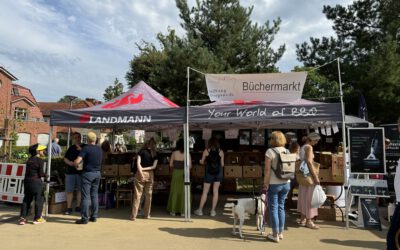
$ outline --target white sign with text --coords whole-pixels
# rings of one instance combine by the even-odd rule
[[[307,74],[306,72],[292,72],[288,73],[279,73],[257,74],[207,74],[206,79],[208,94],[211,101],[256,101],[279,102],[290,102],[301,99],[303,89]]]

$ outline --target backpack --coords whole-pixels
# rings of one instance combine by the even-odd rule
[[[217,150],[209,150],[208,153],[209,153],[206,159],[206,169],[207,173],[214,176],[219,174],[221,170],[221,158],[219,154],[219,149]]]
[[[295,177],[295,164],[297,159],[297,155],[289,152],[286,148],[286,152],[279,152],[276,148],[272,148],[273,151],[277,154],[277,158],[278,162],[277,163],[276,168],[271,167],[271,168],[274,172],[277,178],[285,180],[292,179],[296,178]]]

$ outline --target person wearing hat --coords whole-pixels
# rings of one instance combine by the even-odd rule
[[[88,221],[95,222],[97,221],[98,211],[98,191],[101,175],[100,173],[102,160],[102,149],[96,145],[96,141],[97,137],[94,132],[88,132],[87,136],[88,140],[88,144],[83,148],[74,162],[75,167],[79,168],[80,163],[83,161],[82,185],[81,196],[81,219],[77,220],[75,224],[87,224]],[[89,206],[91,203],[91,209],[89,212]]]
[[[35,203],[35,212],[33,224],[40,224],[46,222],[42,216],[43,202],[43,183],[41,178],[45,176],[43,169],[44,165],[44,160],[39,157],[44,157],[44,151],[47,147],[39,144],[36,144],[29,147],[29,153],[31,156],[28,160],[26,164],[25,176],[24,181],[24,197],[21,209],[20,217],[19,221],[19,225],[25,225],[31,204],[34,199]]]

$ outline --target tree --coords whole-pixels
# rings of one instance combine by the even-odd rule
[[[250,17],[253,7],[245,8],[240,5],[239,0],[227,0],[215,1],[209,0],[199,1],[190,10],[186,0],[176,0],[176,5],[179,10],[182,21],[181,25],[186,32],[185,37],[178,37],[173,29],[169,29],[167,34],[158,34],[157,39],[160,44],[159,50],[155,45],[144,41],[141,45],[137,45],[140,53],[133,58],[130,63],[130,69],[127,73],[126,78],[128,83],[131,87],[140,80],[148,82],[151,86],[165,95],[173,101],[181,105],[186,104],[186,67],[191,67],[205,73],[244,73],[277,72],[276,62],[280,59],[285,50],[285,45],[281,45],[276,51],[270,47],[279,29],[280,19],[274,20],[271,26],[269,21],[262,25],[252,23]],[[190,85],[190,99],[204,100],[208,98],[203,75],[197,74],[191,74]]]
[[[70,103],[72,100],[72,103],[76,103],[82,101],[82,99],[78,97],[67,95],[64,96],[57,101],[60,103]]]
[[[340,58],[342,73],[342,79],[344,83],[346,110],[353,114],[357,114],[357,97],[360,93],[364,94],[367,103],[370,119],[376,123],[393,122],[398,115],[396,109],[391,108],[400,105],[400,81],[399,68],[400,60],[399,56],[400,30],[400,1],[394,0],[359,0],[346,7],[338,5],[334,7],[324,5],[323,12],[329,20],[333,20],[336,37],[311,38],[309,43],[305,42],[297,46],[297,58],[308,67],[313,67],[330,62],[336,58]],[[320,69],[321,74],[331,80],[338,79],[337,63],[332,63]]]
[[[120,82],[119,82],[118,78],[115,78],[114,83],[106,88],[105,91],[105,93],[103,95],[105,101],[108,101],[113,99],[119,96],[124,92],[123,88],[124,88],[123,84]]]
[[[305,84],[303,90],[302,98],[312,100],[328,102],[336,102],[340,101],[339,84],[338,82],[329,79],[311,68],[303,67],[295,67],[293,71],[298,72],[307,71],[307,76]]]

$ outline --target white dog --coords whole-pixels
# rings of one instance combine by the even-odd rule
[[[232,208],[232,213],[234,218],[233,231],[233,235],[236,235],[236,227],[237,219],[239,219],[239,232],[240,238],[243,238],[242,232],[242,228],[246,214],[256,215],[257,230],[263,235],[264,229],[264,214],[266,203],[266,194],[261,194],[263,195],[253,198],[245,198],[239,199],[234,202],[225,204],[225,208]]]

